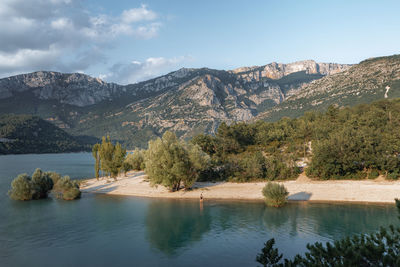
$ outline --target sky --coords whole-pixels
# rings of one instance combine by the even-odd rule
[[[320,62],[349,63],[354,64],[371,57],[398,54],[400,49],[400,1],[337,0],[333,1],[267,0],[242,1],[230,0],[151,0],[145,1],[117,0],[0,0],[0,78],[35,71],[81,72],[111,82],[126,84],[142,81],[185,67],[192,68],[204,67],[227,70],[245,66],[263,65],[273,62],[287,63],[310,59]]]

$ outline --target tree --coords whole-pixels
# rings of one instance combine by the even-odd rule
[[[149,177],[152,185],[161,184],[173,191],[179,190],[182,182],[185,188],[190,188],[196,180],[201,170],[207,167],[209,158],[198,146],[192,145],[179,141],[175,134],[167,131],[162,137],[149,142],[149,147],[145,155],[145,170]]]
[[[126,149],[122,147],[117,141],[117,145],[113,145],[109,136],[102,138],[102,142],[99,149],[100,153],[100,158],[101,168],[104,172],[108,174],[116,180],[117,177],[121,170],[124,161],[126,156]]]
[[[99,144],[95,144],[92,148],[92,154],[95,159],[95,176],[98,181],[99,179],[100,164],[100,151],[101,145]]]
[[[113,154],[112,155],[112,159],[110,163],[109,162],[111,177],[113,177],[116,181],[116,178],[120,172],[124,161],[126,156],[126,149],[122,148],[121,144],[117,143],[114,148]]]
[[[209,135],[201,134],[194,136],[193,139],[191,141],[192,143],[197,145],[206,153],[210,156],[213,156],[216,152],[216,142],[215,138]]]
[[[111,140],[109,136],[105,137],[103,135],[102,140],[102,142],[100,146],[100,156],[101,170],[106,173],[106,174],[111,176],[111,165],[113,157],[114,150],[114,146],[111,142]]]
[[[129,164],[131,167],[131,169],[139,171],[144,169],[144,155],[145,151],[143,150],[135,149],[133,153],[132,154],[128,154],[125,160],[125,162]]]
[[[279,256],[279,252],[278,249],[274,249],[273,247],[275,243],[275,239],[273,238],[272,238],[265,243],[261,253],[257,255],[256,260],[256,261],[260,263],[264,266],[272,266],[276,265],[282,258],[283,256],[281,253]]]

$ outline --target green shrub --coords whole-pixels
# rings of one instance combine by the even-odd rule
[[[144,152],[143,150],[135,149],[135,150],[132,154],[128,154],[124,162],[126,164],[130,166],[132,170],[136,170],[139,171],[144,169],[145,168],[144,161]]]
[[[37,187],[32,183],[31,177],[26,174],[21,174],[13,180],[11,184],[11,189],[8,193],[11,198],[15,200],[21,200],[25,201],[28,200],[32,200],[34,195],[37,191]]]
[[[32,183],[37,186],[36,187],[36,191],[34,195],[33,196],[34,199],[39,199],[48,197],[47,196],[49,191],[52,190],[53,186],[53,181],[48,173],[43,173],[40,169],[36,169],[32,176]]]
[[[387,174],[387,179],[396,180],[398,179],[400,175],[399,172],[395,171]]]
[[[81,194],[78,183],[75,181],[71,180],[69,176],[65,176],[58,180],[58,181],[54,186],[53,191],[59,199],[60,198],[61,198],[65,200],[72,200],[80,198]]]
[[[287,201],[288,192],[284,185],[281,185],[277,183],[268,182],[264,188],[263,187],[262,194],[264,195],[266,204],[270,206],[277,207],[283,206]]]
[[[65,190],[63,194],[63,199],[66,200],[72,200],[77,199],[81,197],[81,191],[77,188],[72,188]]]
[[[122,163],[122,168],[121,168],[124,173],[125,177],[127,173],[128,172],[132,170],[132,165],[125,161]]]
[[[230,177],[230,180],[236,182],[247,182],[253,180],[260,180],[265,178],[266,169],[265,164],[265,158],[259,150],[255,152],[248,152],[239,154],[232,156],[229,162],[228,166],[230,167],[232,174]]]
[[[377,170],[373,170],[369,173],[368,178],[369,179],[374,179],[378,177],[379,176],[379,172]]]
[[[8,193],[11,198],[15,200],[29,200],[36,199],[47,198],[48,194],[51,190],[59,197],[68,200],[79,198],[81,194],[78,183],[75,181],[71,181],[68,176],[61,177],[58,173],[52,172],[43,172],[37,168],[31,177],[26,174],[21,174],[12,181],[11,185],[11,189]]]
[[[47,198],[49,191],[52,190],[54,184],[51,178],[48,173],[43,173],[40,169],[36,169],[31,178],[26,174],[21,174],[11,182],[11,190],[9,191],[9,195],[12,199],[17,200],[27,200]]]
[[[54,186],[58,181],[60,178],[61,180],[61,175],[55,172],[54,172],[48,171],[50,172],[45,172],[45,174],[46,174],[52,179],[53,183]]]
[[[295,178],[299,175],[300,171],[300,170],[295,164],[294,160],[289,157],[286,159],[278,155],[271,155],[273,156],[269,156],[266,160],[266,179],[270,181],[279,180],[286,180]]]

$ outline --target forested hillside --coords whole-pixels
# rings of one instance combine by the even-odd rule
[[[338,108],[331,105],[326,112],[312,111],[296,119],[284,118],[276,122],[258,121],[250,124],[244,123],[237,123],[229,126],[223,123],[219,127],[216,136],[204,135],[198,135],[191,141],[199,146],[212,157],[212,167],[203,173],[202,180],[223,180],[228,179],[234,181],[269,180],[278,180],[295,178],[305,164],[308,176],[320,179],[339,179],[348,178],[352,179],[375,178],[380,174],[390,179],[398,179],[400,175],[400,99],[379,101],[372,104],[364,104],[349,108]]]
[[[87,144],[89,140],[80,140],[76,137],[73,137],[61,129],[50,123],[32,115],[15,115],[10,114],[6,115],[0,115],[0,154],[38,153],[72,152],[87,150],[91,147]]]

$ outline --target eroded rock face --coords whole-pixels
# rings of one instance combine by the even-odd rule
[[[6,78],[0,80],[0,99],[10,97],[17,93],[28,91],[31,91],[37,98],[46,100],[49,99],[56,100],[63,103],[79,106],[81,107],[94,104],[106,99],[116,96],[119,91],[123,91],[123,87],[112,83],[107,83],[97,78],[94,78],[84,74],[75,73],[71,74],[66,74],[55,72],[47,72],[42,71],[32,73],[19,75]]]
[[[242,78],[248,81],[259,81],[263,78],[275,79],[279,79],[290,74],[298,72],[304,71],[308,74],[314,74],[329,75],[334,74],[348,69],[352,66],[347,64],[325,63],[317,63],[312,60],[306,60],[287,64],[277,63],[275,62],[262,66],[244,67],[232,70],[232,72],[238,75]]]

